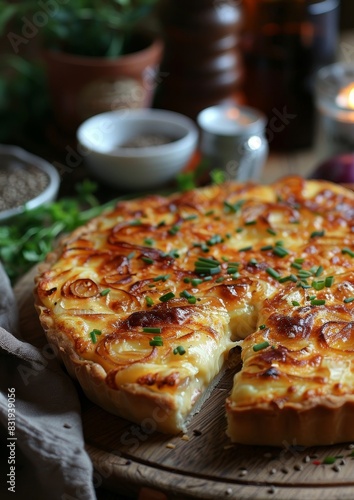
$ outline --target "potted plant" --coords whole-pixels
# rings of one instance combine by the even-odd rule
[[[5,25],[13,17],[12,31],[7,33],[7,38],[16,53],[35,40],[40,42],[46,68],[55,121],[66,132],[73,133],[79,124],[88,117],[101,112],[114,109],[146,107],[150,105],[154,88],[155,73],[162,55],[162,43],[154,30],[147,31],[145,25],[157,0],[20,0],[15,3],[8,1],[0,0],[0,26]]]

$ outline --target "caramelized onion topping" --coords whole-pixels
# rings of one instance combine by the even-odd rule
[[[69,283],[65,283],[61,291],[62,295],[65,297],[73,296],[79,298],[90,298],[95,296],[99,293],[99,289],[97,285],[93,280],[89,279],[78,279],[73,282]]]

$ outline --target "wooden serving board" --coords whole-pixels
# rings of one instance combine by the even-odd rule
[[[225,433],[226,425],[224,406],[226,397],[231,387],[233,374],[237,367],[228,370],[198,414],[194,416],[189,426],[187,436],[167,436],[156,433],[154,419],[147,419],[142,427],[109,414],[89,401],[78,388],[82,406],[82,417],[86,445],[95,469],[95,483],[119,494],[124,494],[136,499],[143,486],[162,493],[149,494],[143,498],[152,499],[205,499],[226,498],[243,500],[248,499],[305,500],[309,499],[352,500],[354,496],[354,460],[351,456],[354,446],[349,443],[330,447],[300,448],[294,443],[286,443],[280,448],[231,445]],[[38,347],[43,346],[46,342],[33,305],[33,270],[16,285],[15,291],[20,311],[20,326],[23,337]],[[337,457],[334,464],[322,463],[326,457]]]

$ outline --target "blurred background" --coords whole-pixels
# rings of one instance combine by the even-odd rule
[[[77,149],[75,133],[79,125],[90,116],[109,110],[151,107],[177,111],[195,120],[199,112],[211,105],[231,102],[252,107],[266,115],[267,123],[265,130],[271,154],[264,171],[268,180],[287,172],[286,168],[307,174],[325,154],[319,145],[315,87],[315,74],[319,68],[339,60],[352,62],[354,57],[354,3],[350,0],[193,0],[124,0],[88,1],[72,0],[64,4],[58,0],[26,1],[10,1],[0,0],[1,53],[0,72],[0,143],[19,145],[61,166],[62,181],[65,185],[65,169],[79,179],[83,174],[85,162]]]

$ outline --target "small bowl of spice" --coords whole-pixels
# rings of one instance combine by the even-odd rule
[[[77,132],[80,151],[91,174],[104,183],[121,189],[134,190],[145,190],[166,185],[187,165],[196,149],[198,141],[198,128],[191,119],[181,114],[165,110],[151,109],[125,109],[104,113],[91,117],[80,126]]]
[[[32,154],[17,146],[5,145],[0,145],[0,220],[4,220],[16,215],[28,209],[32,209],[40,206],[55,199],[60,185],[60,177],[56,169],[50,164],[43,159]]]

